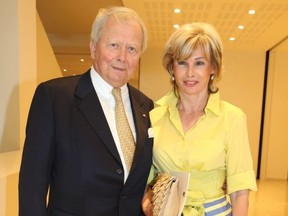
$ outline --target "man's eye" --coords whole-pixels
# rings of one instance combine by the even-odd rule
[[[128,47],[128,51],[131,53],[136,53],[137,51],[138,50],[134,47]]]
[[[110,43],[112,44],[109,44],[109,48],[110,47],[114,49],[117,49],[119,47],[118,44],[114,43]]]

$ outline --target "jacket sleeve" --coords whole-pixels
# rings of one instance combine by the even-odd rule
[[[46,216],[46,198],[50,180],[54,149],[53,140],[53,133],[54,129],[53,122],[53,102],[47,89],[44,84],[40,84],[37,88],[34,95],[30,109],[26,129],[26,137],[23,151],[22,160],[19,177],[19,216]]]

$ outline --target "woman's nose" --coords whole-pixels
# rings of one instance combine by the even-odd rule
[[[188,67],[188,72],[187,73],[188,77],[190,77],[194,76],[194,68],[191,66]]]

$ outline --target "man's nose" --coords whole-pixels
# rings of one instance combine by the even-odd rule
[[[126,51],[125,47],[121,47],[119,50],[117,58],[117,60],[121,61],[125,61],[126,59]]]

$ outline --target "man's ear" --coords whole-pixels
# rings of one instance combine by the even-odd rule
[[[90,43],[90,54],[92,59],[96,58],[95,57],[96,43],[95,42],[91,40]]]

